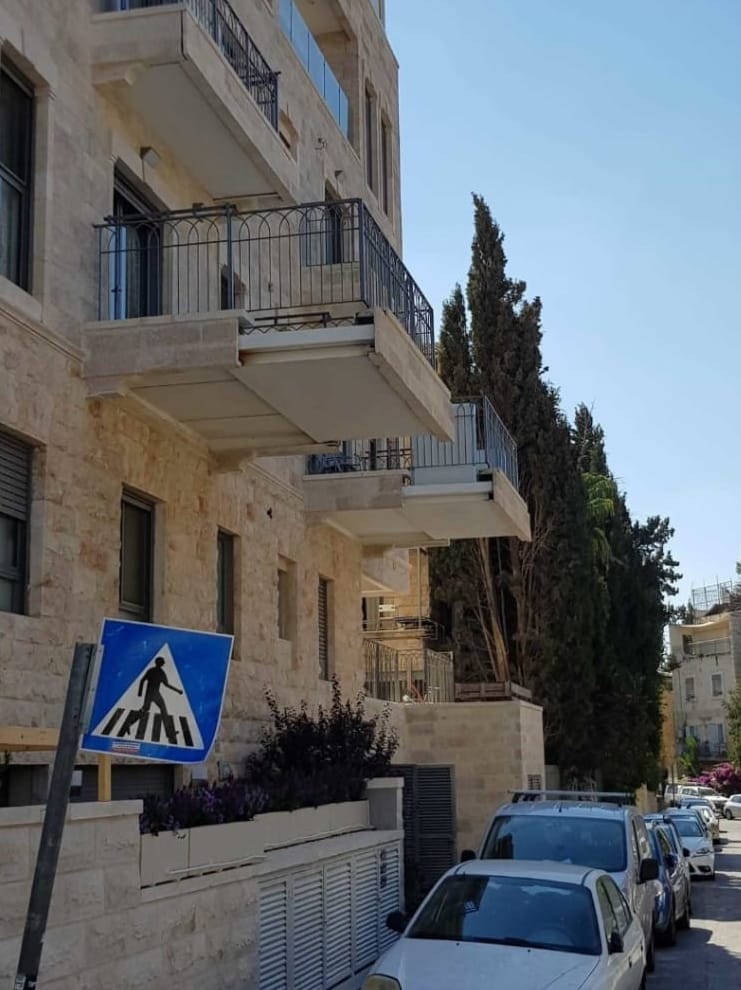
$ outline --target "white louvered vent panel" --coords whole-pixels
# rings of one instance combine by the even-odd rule
[[[309,873],[299,874],[294,877],[292,894],[293,974],[291,990],[322,990],[324,985],[323,972],[323,872],[320,870]]]
[[[288,892],[286,879],[261,886],[259,898],[259,990],[289,990],[288,975]]]
[[[327,866],[325,870],[325,988],[330,989],[352,975],[352,862],[348,860]]]

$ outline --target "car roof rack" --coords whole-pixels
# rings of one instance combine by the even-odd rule
[[[572,801],[588,803],[608,803],[621,806],[634,804],[634,794],[626,792],[588,791],[564,790],[515,790],[510,792],[512,796],[512,803],[543,801]]]

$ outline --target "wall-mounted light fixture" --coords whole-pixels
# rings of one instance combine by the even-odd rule
[[[161,160],[159,153],[152,146],[145,146],[140,148],[140,156],[144,164],[145,164],[152,168],[157,168]]]

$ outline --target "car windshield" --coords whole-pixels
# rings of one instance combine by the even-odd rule
[[[504,815],[496,818],[488,838],[482,859],[547,860],[577,864],[612,872],[620,872],[626,869],[626,851],[625,830],[621,820],[580,816],[527,814],[529,815]]]
[[[591,891],[582,886],[525,878],[462,875],[448,877],[432,893],[405,937],[416,939],[429,939],[509,945],[599,956],[601,946]]]
[[[700,837],[704,834],[699,824],[694,820],[675,816],[673,820],[675,825],[681,836],[686,837]]]

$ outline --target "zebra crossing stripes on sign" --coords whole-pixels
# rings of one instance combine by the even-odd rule
[[[182,763],[200,763],[209,755],[218,729],[232,645],[232,637],[106,618],[103,624],[93,687],[81,747],[85,751],[104,752],[143,759]]]

